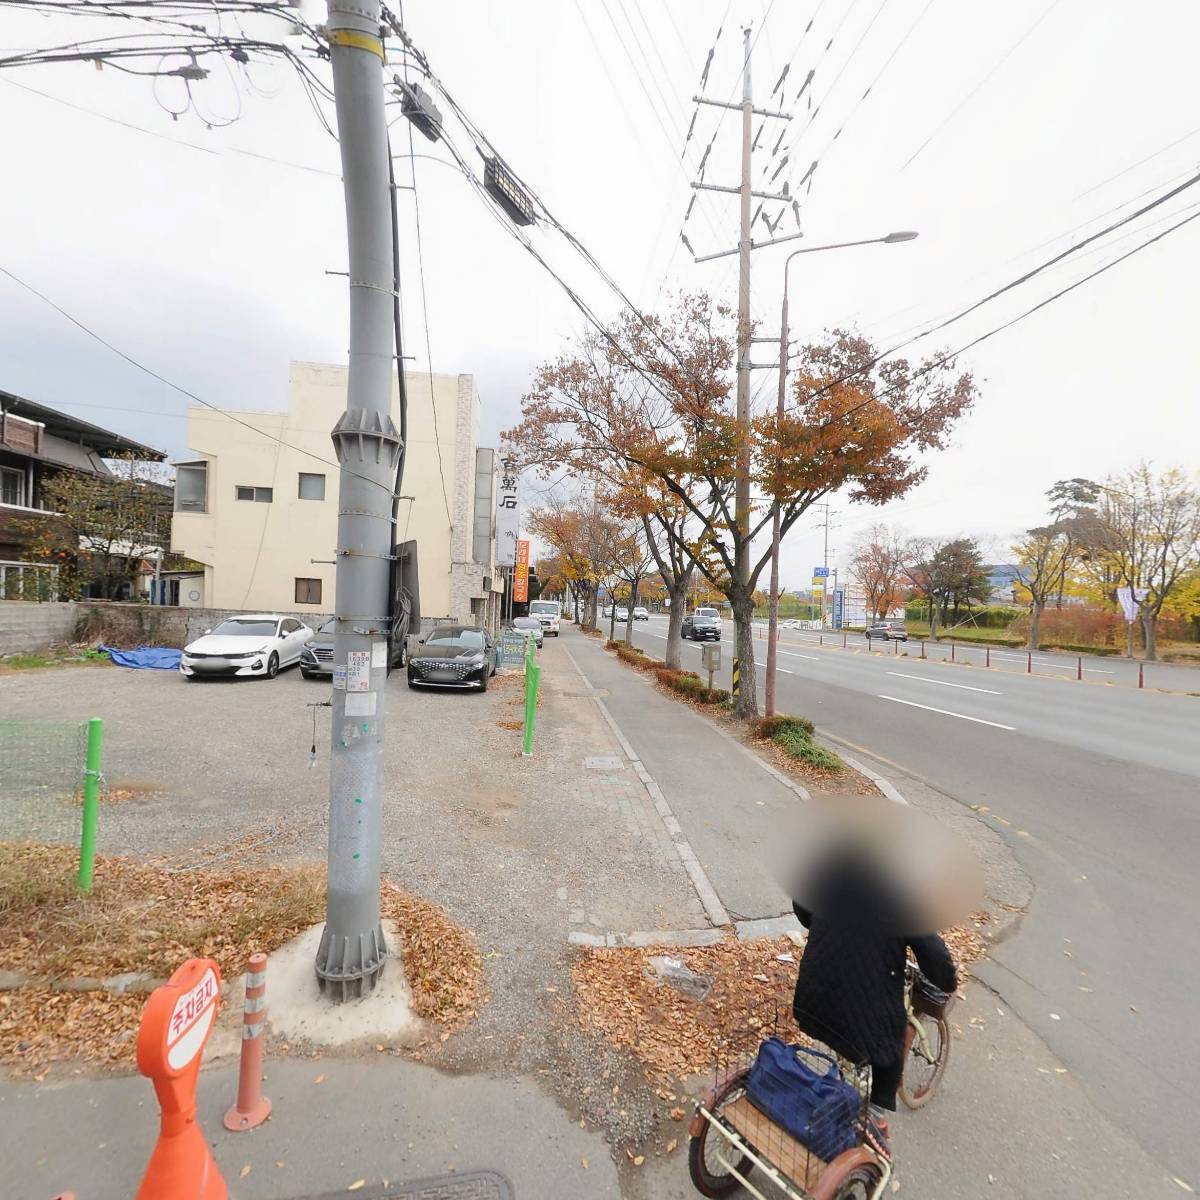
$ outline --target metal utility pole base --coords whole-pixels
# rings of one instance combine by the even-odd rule
[[[359,998],[370,993],[382,976],[388,954],[385,936],[381,923],[371,930],[356,937],[335,934],[331,932],[332,919],[324,928],[318,950],[316,970],[320,990],[336,1002]],[[329,902],[333,908],[332,895]]]

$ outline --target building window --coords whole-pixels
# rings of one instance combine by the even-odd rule
[[[7,505],[20,506],[25,506],[25,477],[22,471],[9,468],[0,468],[0,502]]]
[[[321,605],[322,597],[322,581],[318,578],[295,578],[295,604]]]
[[[273,498],[273,489],[270,487],[238,485],[236,489],[236,498],[240,500],[270,503]]]
[[[175,510],[180,511],[207,512],[207,462],[200,463],[178,464],[176,468],[175,501]]]
[[[299,482],[298,495],[300,499],[324,501],[325,497],[325,482],[326,478],[324,474],[307,473],[301,472],[299,476]]]

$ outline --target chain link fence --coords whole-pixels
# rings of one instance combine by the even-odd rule
[[[0,719],[0,841],[33,841],[80,846],[84,828],[84,800],[88,745],[89,723]]]

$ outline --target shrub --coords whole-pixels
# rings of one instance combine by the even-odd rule
[[[644,651],[635,647],[627,646],[623,643],[610,643],[610,648],[615,648],[617,656],[623,661],[637,669],[645,671],[663,666],[662,662],[646,655]]]
[[[690,700],[705,704],[721,704],[729,699],[729,692],[715,688],[711,689],[706,686],[698,675],[692,672],[670,669],[657,665],[653,670],[659,683]]]
[[[756,718],[752,724],[752,730],[755,737],[765,740],[772,740],[779,733],[786,729],[796,728],[801,730],[810,737],[814,732],[814,724],[806,718],[783,715],[777,715],[770,717]]]
[[[605,648],[610,651],[619,651],[624,644],[614,639],[608,639],[605,644]]]
[[[838,774],[845,770],[845,764],[837,755],[816,744],[809,733],[797,725],[779,730],[772,739],[792,758],[803,762],[817,770],[833,774]]]

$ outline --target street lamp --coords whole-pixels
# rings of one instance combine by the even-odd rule
[[[803,248],[794,251],[785,259],[781,320],[777,415],[781,420],[784,414],[788,353],[788,270],[793,259],[803,254],[873,244],[893,244],[915,240],[920,235],[915,231],[894,231],[884,236]],[[780,508],[777,498],[773,503],[771,565],[765,691],[765,709],[767,717],[775,715],[779,590],[780,535]],[[824,592],[821,612],[824,614]]]

